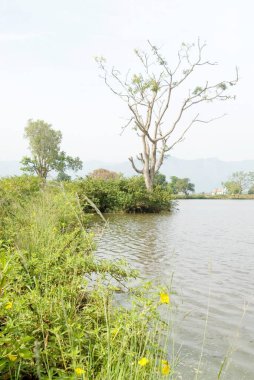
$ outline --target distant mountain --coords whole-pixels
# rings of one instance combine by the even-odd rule
[[[161,170],[162,173],[166,175],[169,180],[169,176],[175,175],[179,177],[186,177],[190,178],[191,182],[195,184],[196,192],[210,192],[214,189],[220,187],[222,182],[227,180],[234,172],[239,171],[254,171],[254,160],[234,161],[227,162],[214,158],[190,160],[184,160],[172,157],[170,157],[164,164]]]
[[[179,159],[174,157],[169,157],[162,166],[161,172],[166,175],[168,180],[174,175],[182,178],[187,176],[195,185],[196,192],[211,192],[213,189],[221,186],[221,182],[225,181],[234,171],[254,171],[254,160],[236,161],[227,162],[219,160],[215,158],[188,160]],[[122,173],[127,176],[130,176],[135,174],[129,162],[117,163],[108,163],[100,161],[89,161],[84,163],[84,169],[78,173],[78,176],[84,176],[95,169],[99,168],[103,168]],[[18,162],[12,161],[2,161],[0,164],[0,176],[8,176],[21,174],[19,169],[20,165]]]

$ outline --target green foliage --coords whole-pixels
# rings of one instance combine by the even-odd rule
[[[227,181],[223,183],[223,185],[226,189],[227,193],[231,195],[242,194],[243,189],[242,188],[241,183],[234,181]]]
[[[94,246],[92,233],[86,231],[86,216],[81,212],[71,191],[64,192],[52,184],[44,186],[40,191],[30,183],[32,190],[28,198],[15,201],[13,197],[11,203],[16,212],[7,219],[5,225],[8,236],[0,234],[0,322],[1,326],[0,345],[0,372],[3,379],[95,379],[99,380],[110,379],[115,380],[134,379],[141,380],[166,378],[160,374],[161,360],[166,358],[159,344],[159,338],[163,333],[165,324],[160,321],[158,313],[159,301],[159,292],[150,292],[148,287],[133,291],[133,306],[127,309],[117,305],[113,299],[113,292],[125,279],[136,276],[136,272],[132,271],[122,262],[113,262],[97,259],[93,254]],[[143,356],[148,357],[150,364],[143,368],[137,363]],[[12,180],[1,182],[1,188],[5,188]]]
[[[122,198],[124,194],[120,191],[119,186],[119,180],[111,180],[95,179],[88,177],[86,179],[78,181],[76,184],[76,190],[82,207],[85,212],[94,212],[93,208],[87,200],[87,198],[93,202],[99,210],[103,213],[108,212],[112,212],[117,211],[121,209],[124,202]]]
[[[30,176],[24,175],[22,176],[18,176],[0,179],[0,239],[2,235],[8,234],[7,227],[9,219],[13,217],[17,211],[17,204],[21,205],[26,204],[27,201],[37,193],[39,192],[43,185],[41,178]]]
[[[115,212],[119,211],[128,212],[159,212],[165,210],[170,210],[171,206],[171,193],[164,185],[156,184],[152,192],[147,191],[144,180],[142,176],[135,176],[131,178],[119,178],[115,180],[109,180],[105,181],[100,179],[94,179],[89,177],[83,180],[78,181],[75,186],[83,209],[88,212],[94,211],[91,206],[87,201],[87,197],[92,201],[101,212]]]
[[[163,187],[164,188],[168,187],[168,183],[166,179],[166,176],[163,174],[159,172],[155,174],[154,181],[154,185],[159,185]]]
[[[136,176],[124,180],[121,184],[120,190],[124,192],[125,195],[124,200],[124,205],[123,210],[127,212],[152,212],[169,211],[171,207],[171,194],[169,190],[164,188],[164,186],[160,185],[155,185],[152,192],[147,191],[144,180],[143,176]]]
[[[182,193],[186,196],[189,195],[189,192],[194,192],[195,190],[195,186],[193,183],[192,184],[188,178],[179,178],[175,176],[172,176],[171,179],[171,183],[170,181],[169,186],[173,194],[177,194]]]
[[[137,74],[139,75],[134,74],[132,80],[131,84],[129,85],[129,89],[130,93],[135,94],[139,94],[141,93],[143,95],[147,92],[157,93],[160,89],[160,83],[153,78],[144,79],[143,75],[141,74]]]
[[[66,155],[66,153],[62,151],[58,155],[55,162],[53,170],[54,169],[58,174],[57,179],[60,181],[66,180],[70,180],[72,178],[65,172],[70,170],[75,172],[82,169],[83,165],[81,160],[77,157],[74,158],[70,156]]]
[[[40,178],[34,176],[22,175],[23,176],[6,177],[0,179],[0,187],[1,201],[3,198],[16,199],[17,201],[21,201],[26,199],[26,197],[32,196],[39,191],[43,183]]]
[[[246,172],[240,171],[238,172],[234,172],[228,181],[222,183],[224,187],[225,187],[228,194],[233,195],[245,193],[254,185],[254,172]]]
[[[53,129],[51,125],[41,120],[29,120],[25,130],[25,138],[27,138],[29,142],[29,148],[33,157],[24,156],[21,162],[23,171],[31,174],[35,174],[44,179],[48,176],[49,172],[54,171],[58,173],[60,179],[69,179],[69,177],[65,174],[66,170],[71,170],[76,171],[82,169],[82,163],[78,157],[74,158],[69,156],[64,152],[59,150],[62,139],[62,133]]]
[[[198,86],[197,86],[192,93],[194,95],[198,95],[202,93],[203,89],[202,87]]]
[[[248,193],[249,194],[254,194],[254,185],[253,185],[249,188]]]
[[[225,82],[220,83],[217,87],[219,87],[217,88],[223,90],[224,92],[227,88],[227,86]]]

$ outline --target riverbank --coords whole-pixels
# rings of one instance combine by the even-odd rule
[[[219,200],[217,199],[228,200],[226,199],[235,200],[254,200],[254,194],[246,194],[226,195],[220,195],[202,194],[194,194],[190,195],[186,195],[188,196],[182,195],[172,195],[172,199],[212,199]]]

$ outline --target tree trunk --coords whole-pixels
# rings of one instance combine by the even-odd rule
[[[150,169],[150,161],[149,156],[148,158],[145,162],[143,174],[145,182],[146,187],[148,192],[152,192],[153,191],[153,187],[154,177],[153,170]]]
[[[148,192],[152,192],[153,190],[153,180],[151,178],[149,172],[148,174],[144,173],[144,178],[146,187]]]
[[[143,174],[144,178],[146,187],[148,192],[152,192],[153,188],[153,181],[154,177],[152,173],[153,173],[150,166],[151,164],[150,152],[150,148],[149,144],[145,135],[144,134],[142,138],[143,142],[143,163],[144,161]]]

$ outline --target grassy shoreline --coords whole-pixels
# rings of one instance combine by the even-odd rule
[[[149,284],[132,290],[124,286],[130,278],[134,278],[138,275],[122,260],[112,261],[96,258],[94,251],[95,247],[92,233],[88,232],[89,217],[82,210],[74,194],[52,184],[42,186],[36,178],[15,178],[0,181],[0,364],[1,379],[27,379],[37,380],[56,379],[123,380],[127,379],[146,380],[164,379],[173,376],[175,363],[173,358],[168,358],[165,340],[169,333],[168,325],[160,319],[160,308],[168,308],[169,316],[171,308],[167,289],[152,289]],[[115,291],[125,293],[130,307],[126,308],[114,302]]]
[[[218,195],[200,194],[195,194],[186,196],[180,195],[172,195],[172,200],[175,199],[202,199],[207,200],[205,199],[211,200],[209,199],[226,200],[254,200],[254,194],[250,194],[224,195]]]

